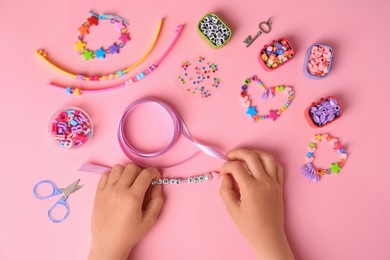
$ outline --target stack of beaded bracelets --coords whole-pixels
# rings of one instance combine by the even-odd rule
[[[216,172],[207,172],[206,174],[190,177],[185,179],[179,178],[173,178],[169,179],[167,178],[161,179],[157,179],[153,180],[151,184],[153,185],[172,184],[177,185],[186,183],[190,184],[194,184],[209,181],[218,179],[220,173]]]
[[[308,148],[308,152],[306,158],[307,163],[301,167],[301,171],[304,177],[308,178],[314,182],[318,182],[321,175],[332,174],[330,173],[338,174],[345,163],[347,156],[346,150],[341,144],[339,140],[335,138],[328,134],[317,134],[312,140]],[[340,158],[338,162],[332,163],[330,164],[330,168],[326,169],[315,168],[313,165],[314,157],[314,153],[316,149],[317,145],[320,141],[328,141],[334,150],[340,152]]]
[[[241,99],[242,103],[247,109],[246,114],[247,114],[256,121],[266,120],[267,119],[273,119],[274,122],[289,106],[294,98],[294,90],[290,87],[286,87],[283,85],[278,86],[269,88],[265,87],[263,83],[255,76],[250,77],[252,78],[247,78],[241,88]],[[282,108],[273,110],[270,110],[268,115],[259,115],[256,109],[256,106],[251,106],[251,101],[247,92],[249,85],[252,81],[256,81],[260,88],[263,92],[262,99],[266,99],[268,97],[274,97],[277,92],[283,92],[288,96],[288,100]]]

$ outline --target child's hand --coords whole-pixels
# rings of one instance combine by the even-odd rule
[[[263,152],[257,151],[250,151],[242,149],[238,149],[229,152],[227,155],[230,161],[224,164],[221,169],[222,177],[222,182],[220,190],[220,194],[231,217],[242,233],[250,243],[259,259],[265,259],[269,260],[278,259],[294,259],[286,238],[284,228],[284,215],[282,191],[283,179],[283,170],[274,160],[271,156]],[[237,182],[238,190],[234,187]]]
[[[163,199],[161,191],[161,185],[150,186],[152,180],[160,177],[159,171],[154,168],[148,168],[143,170],[135,164],[130,164],[125,167],[117,165],[112,169],[111,173],[107,173],[102,175],[98,184],[95,199],[91,228],[92,238],[91,248],[89,259],[127,259],[128,255],[132,249],[139,241],[151,228],[154,224],[163,205]],[[150,189],[150,196],[145,198],[145,194]]]

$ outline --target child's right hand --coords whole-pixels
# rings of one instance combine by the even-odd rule
[[[227,210],[236,225],[244,236],[249,242],[259,259],[265,259],[269,260],[280,259],[286,260],[294,258],[285,235],[284,226],[284,215],[282,189],[283,181],[283,171],[282,167],[278,165],[270,155],[260,151],[251,151],[243,149],[239,149],[228,152],[227,156],[229,161],[223,165],[221,169],[222,179],[220,194],[225,204]],[[238,187],[238,191],[236,190],[234,182]]]

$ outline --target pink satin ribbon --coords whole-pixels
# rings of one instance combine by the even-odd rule
[[[148,166],[137,160],[136,156],[147,158],[154,158],[162,155],[168,151],[177,141],[180,135],[181,134],[197,147],[202,152],[209,156],[217,158],[226,161],[227,159],[224,153],[213,147],[198,142],[194,139],[185,123],[177,111],[167,104],[155,98],[145,98],[136,101],[129,105],[125,110],[120,120],[118,130],[118,138],[119,144],[125,154],[130,160],[143,167],[148,167]],[[124,131],[127,116],[132,111],[137,107],[137,106],[149,103],[154,104],[166,110],[172,120],[174,130],[172,138],[168,145],[157,151],[148,153],[137,149],[126,139]],[[109,168],[93,164],[85,164],[78,170],[99,173],[103,173],[111,170]],[[197,152],[184,160],[173,164],[156,166],[158,168],[168,168],[176,166],[189,160],[200,152]]]

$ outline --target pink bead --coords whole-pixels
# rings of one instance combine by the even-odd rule
[[[308,151],[313,153],[314,152],[316,151],[316,148],[312,147],[310,147],[309,146]]]
[[[247,96],[243,97],[240,98],[243,103],[247,101],[248,101],[249,97]]]
[[[242,104],[246,107],[249,107],[251,104],[250,100],[247,100],[247,101]]]
[[[306,162],[310,163],[313,162],[314,158],[315,157],[310,157],[306,156]]]
[[[341,159],[346,159],[347,158],[347,154],[346,153],[342,153],[340,156]]]
[[[212,177],[213,175],[213,180],[217,180],[219,178],[220,174],[219,172],[211,172]]]
[[[333,137],[330,141],[330,143],[333,147],[337,141],[338,143],[338,139],[334,138]]]

